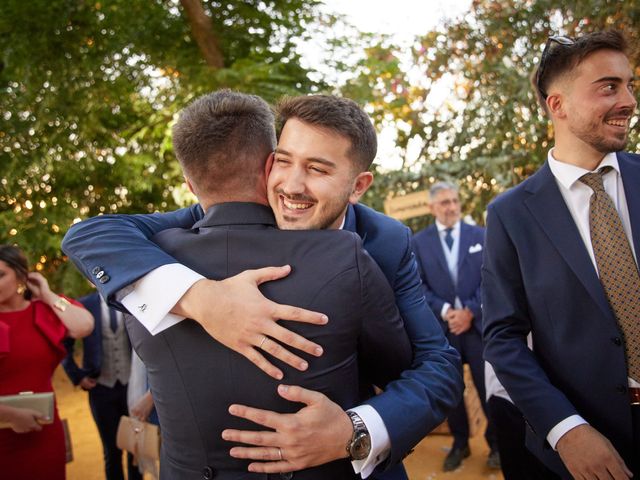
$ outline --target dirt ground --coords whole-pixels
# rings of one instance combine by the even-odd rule
[[[61,417],[68,419],[73,447],[74,461],[67,465],[67,480],[104,480],[102,453],[99,436],[89,410],[87,395],[84,391],[74,388],[60,366],[54,377],[54,385]],[[472,456],[464,461],[462,466],[454,472],[442,473],[441,466],[452,441],[449,435],[430,435],[419,444],[415,450],[404,462],[411,480],[433,480],[437,479],[456,480],[503,480],[500,472],[486,468],[485,464],[488,453],[488,447],[481,436],[477,435],[470,440]]]

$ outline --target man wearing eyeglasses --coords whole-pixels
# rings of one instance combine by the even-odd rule
[[[480,293],[482,254],[484,239],[484,229],[461,221],[461,209],[457,186],[447,182],[437,182],[430,189],[431,210],[435,218],[435,223],[414,235],[412,242],[420,272],[425,298],[437,318],[449,342],[461,355],[462,361],[469,365],[473,380],[481,401],[482,407],[486,414],[484,374],[484,362],[482,356],[482,317]],[[468,418],[463,398],[450,414],[447,420],[453,439],[453,444],[443,463],[443,471],[453,471],[460,466],[464,458],[470,456]],[[491,450],[486,464],[491,468],[501,468],[495,435],[490,421],[484,436]]]
[[[489,205],[483,271],[483,299],[485,358],[493,365],[499,378],[527,422],[527,447],[562,478],[626,479],[640,475],[640,291],[637,256],[640,251],[640,156],[622,151],[627,144],[629,125],[637,104],[633,91],[633,74],[628,60],[626,42],[618,31],[590,33],[577,39],[551,37],[547,42],[536,75],[536,87],[541,103],[554,124],[555,143],[543,168],[520,185],[502,195]],[[534,351],[527,349],[526,336],[531,332]]]

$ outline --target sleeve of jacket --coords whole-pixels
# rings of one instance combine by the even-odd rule
[[[74,358],[74,348],[76,339],[68,337],[63,340],[63,342],[68,353],[61,363],[68,377],[74,385],[78,385],[79,383],[88,373],[87,371],[77,365]]]
[[[149,239],[158,232],[170,228],[189,228],[202,217],[203,213],[199,205],[171,212],[141,215],[106,215],[94,217],[74,225],[69,230],[62,241],[62,250],[70,258],[85,277],[95,284],[100,294],[114,306],[123,309],[115,301],[114,294],[156,268],[166,264],[177,263],[175,259],[164,252]]]
[[[481,306],[482,304],[482,282],[479,282],[472,297],[461,299],[462,304],[466,307],[470,309],[474,316],[473,321],[473,327],[482,335],[483,314]],[[484,250],[485,236],[485,229],[480,227],[474,227],[474,242],[483,246]],[[476,268],[481,269],[481,264]],[[482,255],[480,252],[476,255]]]
[[[458,403],[462,395],[463,383],[460,373],[460,358],[458,352],[449,345],[438,322],[425,302],[417,266],[411,246],[409,229],[406,229],[400,243],[394,247],[403,252],[393,286],[395,299],[406,328],[413,350],[413,360],[410,368],[401,373],[399,378],[389,383],[383,393],[368,400],[382,418],[389,433],[391,442],[391,450],[389,458],[381,467],[390,466],[400,461],[434,428],[441,423]]]
[[[483,331],[484,357],[493,367],[498,378],[532,427],[538,437],[544,439],[552,428],[563,419],[578,413],[563,393],[552,385],[546,374],[527,345],[527,335],[532,330],[528,311],[528,301],[520,268],[518,253],[499,214],[494,205],[490,205],[488,211],[485,249],[482,272],[484,323]]]

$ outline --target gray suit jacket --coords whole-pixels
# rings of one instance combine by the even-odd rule
[[[272,213],[267,207],[248,203],[228,203],[215,206],[191,229],[174,229],[161,232],[153,239],[167,252],[183,264],[210,278],[222,279],[250,269],[274,265],[292,264],[292,272],[287,278],[261,285],[262,292],[274,301],[322,312],[328,315],[329,323],[323,327],[283,321],[284,326],[323,346],[325,353],[320,359],[301,354],[309,363],[308,372],[299,372],[271,358],[285,373],[284,383],[295,384],[322,392],[345,409],[357,405],[372,382],[382,387],[410,365],[412,353],[391,289],[379,268],[363,249],[358,235],[343,231],[277,231]],[[161,425],[163,444],[161,466],[163,479],[201,479],[205,471],[212,479],[271,478],[264,475],[247,473],[248,462],[231,458],[228,453],[232,444],[220,438],[224,428],[257,429],[254,424],[228,415],[229,404],[238,403],[283,412],[296,412],[301,406],[283,400],[275,391],[278,384],[243,357],[215,341],[193,320],[185,320],[153,337],[136,320],[127,323],[134,347],[147,366],[149,379]],[[293,473],[293,479],[337,479],[357,478],[347,460]]]

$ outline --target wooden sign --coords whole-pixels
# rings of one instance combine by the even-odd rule
[[[431,213],[429,202],[429,194],[427,189],[402,196],[385,199],[384,206],[385,214],[399,220],[403,220]]]

